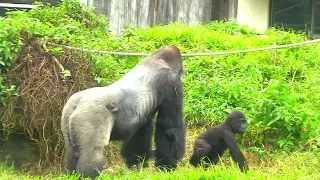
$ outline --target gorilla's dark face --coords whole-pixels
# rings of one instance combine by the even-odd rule
[[[246,118],[240,118],[233,122],[234,125],[233,126],[235,132],[239,134],[244,134],[246,130]]]
[[[227,120],[230,125],[235,133],[242,134],[244,134],[246,130],[246,125],[247,121],[246,117],[243,112],[239,111],[234,111],[228,115]]]

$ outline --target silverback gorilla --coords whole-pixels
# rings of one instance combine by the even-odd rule
[[[190,159],[190,163],[195,166],[198,166],[202,164],[205,169],[212,163],[217,164],[219,159],[218,158],[222,156],[227,147],[230,151],[231,156],[234,161],[237,162],[241,171],[245,171],[249,169],[245,161],[245,159],[242,153],[239,149],[235,137],[235,133],[244,134],[246,130],[246,117],[244,113],[240,111],[232,111],[227,117],[224,122],[207,130],[207,131],[199,135],[195,141],[194,146],[194,151]]]
[[[68,100],[63,109],[61,122],[62,130],[65,142],[65,163],[68,171],[74,171],[83,174],[84,177],[96,178],[106,163],[103,153],[104,147],[108,145],[110,141],[123,141],[121,149],[121,154],[129,168],[141,165],[138,158],[144,157],[145,163],[151,158],[152,152],[151,148],[154,124],[153,119],[157,112],[157,119],[155,125],[155,142],[156,150],[154,154],[155,158],[155,165],[160,168],[173,169],[177,168],[177,162],[185,155],[185,138],[186,130],[185,123],[183,119],[183,77],[184,73],[180,51],[178,48],[172,45],[158,50],[139,63],[129,72],[119,80],[106,87],[96,87],[81,91],[74,94]]]

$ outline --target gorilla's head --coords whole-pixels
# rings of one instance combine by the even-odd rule
[[[231,127],[234,133],[243,134],[245,133],[246,129],[246,124],[247,120],[245,114],[242,112],[237,110],[232,112],[227,116],[226,120],[227,122]]]
[[[182,59],[180,51],[177,47],[173,45],[169,45],[162,49],[156,51],[149,57],[156,57],[161,59],[165,61],[173,71],[177,72],[177,75],[178,73],[182,82],[183,80],[185,71],[184,73],[184,71],[182,63]]]

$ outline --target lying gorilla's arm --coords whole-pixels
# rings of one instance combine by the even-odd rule
[[[223,138],[226,144],[228,149],[229,149],[231,156],[234,161],[238,163],[239,167],[242,170],[240,171],[245,171],[249,169],[245,161],[245,158],[243,154],[240,150],[237,144],[234,133],[230,131],[224,131]]]

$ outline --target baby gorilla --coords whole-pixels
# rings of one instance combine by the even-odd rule
[[[237,146],[237,142],[235,138],[235,133],[244,134],[246,130],[246,117],[244,113],[240,111],[232,111],[227,117],[224,122],[207,130],[207,131],[199,135],[195,141],[194,146],[194,150],[193,154],[190,159],[190,163],[195,166],[202,164],[205,169],[212,163],[217,164],[218,158],[222,156],[227,147],[230,151],[231,156],[234,161],[237,162],[241,171],[245,171],[249,169],[247,163],[246,165],[245,159],[242,153]]]

